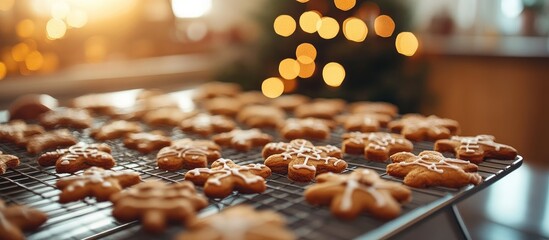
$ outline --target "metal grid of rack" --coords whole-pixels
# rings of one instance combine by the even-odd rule
[[[284,175],[275,173],[267,179],[267,190],[261,194],[246,195],[235,193],[223,199],[210,199],[210,205],[201,211],[199,216],[209,215],[229,206],[245,203],[260,209],[272,209],[286,216],[288,225],[300,239],[350,239],[358,237],[368,237],[370,232],[377,229],[375,237],[388,236],[406,227],[413,221],[417,221],[433,213],[444,205],[450,204],[487,186],[520,166],[522,159],[506,161],[489,159],[479,165],[479,173],[486,181],[478,186],[469,186],[459,189],[436,187],[424,189],[412,189],[413,200],[403,205],[402,216],[390,221],[377,220],[366,213],[351,221],[343,221],[332,216],[328,207],[314,207],[305,202],[303,196],[303,190],[312,183],[299,183],[291,181]],[[54,167],[40,167],[36,162],[36,156],[29,155],[23,149],[8,143],[0,143],[0,151],[16,155],[21,158],[21,165],[15,169],[8,170],[6,174],[0,176],[0,197],[9,203],[25,204],[43,211],[48,214],[50,220],[38,230],[27,234],[27,239],[171,239],[179,232],[184,231],[184,227],[172,224],[166,232],[160,235],[150,235],[142,230],[138,222],[120,223],[111,216],[111,202],[96,202],[93,198],[66,204],[57,203],[59,191],[55,186],[56,180],[71,174],[56,174]],[[155,153],[144,155],[123,146],[122,140],[105,141],[113,148],[112,154],[117,161],[117,165],[114,170],[130,169],[139,172],[144,180],[155,178],[170,182],[183,181],[183,176],[187,170],[172,172],[159,170],[156,166]],[[360,167],[373,170],[381,174],[383,178],[393,181],[402,182],[385,174],[385,167],[388,163],[367,161],[362,157],[345,154],[344,158],[349,165],[345,173]],[[222,150],[222,156],[241,164],[254,163],[262,163],[261,148],[257,148],[244,153],[228,149]],[[337,129],[327,141],[313,141],[314,145],[330,144],[340,147],[343,129]],[[187,137],[200,138],[194,135],[187,135],[176,129],[165,129],[175,140]],[[416,142],[414,146],[414,153],[432,149],[433,143],[427,142]],[[90,143],[95,141],[88,137],[88,130],[80,131],[73,130],[74,134],[82,141]],[[380,234],[380,227],[389,225],[393,226]],[[101,124],[105,119],[97,119],[96,125]],[[278,137],[274,141],[284,141]],[[272,136],[279,136],[271,131]]]

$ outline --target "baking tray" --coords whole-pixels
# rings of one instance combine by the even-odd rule
[[[224,208],[241,203],[249,204],[259,209],[271,209],[280,213],[286,217],[288,225],[295,233],[299,239],[351,239],[355,238],[374,239],[387,238],[395,235],[439,212],[495,182],[516,169],[522,164],[522,156],[514,160],[502,160],[488,159],[479,165],[479,173],[485,181],[477,186],[471,185],[458,189],[439,187],[432,187],[424,189],[412,189],[413,200],[403,205],[401,217],[388,221],[377,220],[365,212],[352,221],[338,219],[331,215],[329,207],[316,207],[304,202],[303,191],[310,183],[300,183],[291,181],[284,175],[273,173],[267,180],[267,189],[264,193],[247,195],[235,193],[223,199],[211,199],[208,207],[199,212],[199,216],[206,216],[217,212]],[[36,162],[36,156],[29,155],[21,148],[13,144],[1,142],[0,151],[19,156],[22,164],[17,168],[8,170],[4,175],[0,175],[0,197],[9,203],[24,204],[38,209],[48,214],[49,220],[37,231],[27,233],[27,239],[171,239],[184,229],[183,225],[171,224],[164,234],[154,235],[142,231],[138,222],[122,223],[117,221],[111,216],[112,206],[111,202],[96,202],[93,198],[66,204],[57,203],[59,191],[55,186],[56,180],[72,174],[56,174],[54,167],[40,167]],[[167,182],[181,182],[187,169],[173,172],[159,170],[156,166],[155,152],[145,155],[124,147],[121,139],[104,141],[112,147],[112,154],[117,161],[114,171],[127,169],[139,172],[143,179],[160,179]],[[349,166],[344,172],[349,172],[357,168],[366,168],[380,173],[384,179],[401,182],[401,179],[394,178],[385,174],[385,168],[388,163],[367,161],[360,155],[351,155],[345,154],[344,158]],[[223,148],[222,157],[231,159],[239,164],[262,163],[261,148],[257,148],[245,153]],[[330,144],[341,147],[343,129],[337,128],[326,141],[312,141],[316,145]],[[162,128],[175,139],[189,137],[195,139],[202,137],[183,133],[176,128]],[[414,142],[414,153],[433,149],[433,142]],[[82,141],[89,143],[97,142],[89,137],[89,129],[81,131],[73,130],[74,134]],[[98,126],[105,122],[106,118],[96,118],[94,125]],[[275,136],[275,141],[284,141],[273,131],[267,131]],[[453,157],[452,153],[445,156]],[[151,129],[143,125],[146,130]],[[197,186],[199,192],[203,190]]]

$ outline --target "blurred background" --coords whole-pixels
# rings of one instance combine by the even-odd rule
[[[474,237],[487,238],[502,236],[518,238],[549,238],[549,161],[544,148],[548,141],[543,138],[549,135],[549,114],[547,93],[549,86],[549,0],[439,0],[394,0],[372,1],[350,0],[126,0],[0,0],[0,107],[4,110],[14,98],[27,93],[46,93],[58,98],[67,98],[91,92],[104,92],[151,87],[179,90],[207,80],[238,82],[247,90],[263,90],[264,94],[274,97],[284,93],[301,93],[315,97],[340,97],[350,101],[359,100],[388,101],[399,105],[402,113],[411,112],[433,114],[458,120],[462,126],[462,135],[493,134],[501,142],[515,146],[525,158],[526,165],[493,186],[462,203],[461,210]]]

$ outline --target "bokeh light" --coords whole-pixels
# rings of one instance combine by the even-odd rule
[[[316,66],[315,62],[312,62],[308,64],[304,64],[300,62],[300,71],[298,76],[301,78],[309,78],[314,74]]]
[[[366,25],[363,21],[359,19],[354,17],[349,17],[351,18],[346,19],[343,24],[343,33],[346,38],[351,41],[358,42],[363,42],[367,36],[368,32],[368,29]]]
[[[53,18],[47,22],[46,28],[48,39],[57,39],[61,38],[65,35],[67,28],[66,24],[61,20]]]
[[[79,10],[75,10],[68,13],[66,21],[67,21],[67,25],[74,28],[80,28],[87,24],[88,18],[86,12]]]
[[[319,34],[321,38],[326,39],[331,39],[338,35],[339,29],[339,25],[337,21],[333,18],[329,17],[323,17],[322,16],[321,21],[318,22],[317,27],[318,34]]]
[[[296,0],[297,2],[304,3],[308,2],[310,0]]]
[[[282,80],[278,78],[274,77],[270,77],[272,78],[265,79],[262,83],[262,87],[261,85],[262,92],[266,97],[273,98],[279,97],[284,91],[284,84]]]
[[[29,19],[25,19],[21,21],[16,25],[16,34],[21,38],[27,38],[31,36],[34,32],[35,28],[35,24]]]
[[[70,11],[70,7],[68,3],[63,1],[55,1],[51,7],[51,15],[53,18],[61,20],[62,19],[66,18]]]
[[[356,0],[334,0],[334,3],[337,8],[344,11],[347,11],[353,8],[356,4]]]
[[[413,56],[417,50],[419,45],[418,39],[416,37],[413,33],[409,32],[402,32],[397,35],[395,43],[396,48],[399,53],[406,56]]]
[[[287,79],[294,79],[299,75],[300,69],[299,63],[294,59],[288,58],[283,60],[282,60],[279,65],[279,72],[282,78]]]
[[[43,65],[44,61],[44,59],[41,53],[37,51],[33,51],[26,56],[25,60],[25,64],[28,70],[35,71],[39,70]]]
[[[315,59],[317,55],[317,51],[315,47],[312,44],[308,43],[301,43],[296,49],[296,57],[299,62],[304,64],[308,64],[312,63]]]
[[[318,12],[314,11],[306,11],[300,16],[299,21],[300,28],[305,32],[309,33],[313,33],[317,31],[317,25],[321,19],[321,15]]]
[[[296,29],[296,23],[294,19],[291,16],[287,15],[280,15],[275,19],[274,24],[274,29],[277,34],[284,37],[287,37],[293,34]]]
[[[345,77],[345,70],[341,64],[334,62],[330,62],[324,66],[322,73],[324,81],[327,85],[334,87],[337,87],[341,85]]]
[[[85,53],[86,58],[88,62],[98,62],[102,61],[106,57],[107,51],[107,45],[106,47],[107,41],[102,37],[98,36],[94,36],[86,40],[84,47]]]
[[[374,28],[377,35],[383,37],[389,37],[393,34],[395,27],[395,23],[391,17],[386,15],[380,15],[375,19],[374,24]]]
[[[8,11],[13,7],[14,3],[15,0],[0,0],[0,11]]]
[[[6,65],[2,62],[0,62],[0,80],[4,79],[7,74],[7,69]]]
[[[290,93],[294,91],[297,87],[297,80],[293,79],[289,80],[284,80],[282,81],[284,85],[284,93]]]
[[[176,17],[181,18],[196,18],[200,17],[204,15],[210,11],[212,7],[212,0],[172,0],[171,3],[173,12]]]
[[[43,55],[44,61],[43,65],[40,72],[49,73],[56,71],[59,65],[59,58],[56,54],[52,53],[44,53]]]
[[[28,45],[24,43],[19,43],[12,47],[11,54],[12,57],[14,61],[20,62],[24,61],[27,54],[31,51]]]

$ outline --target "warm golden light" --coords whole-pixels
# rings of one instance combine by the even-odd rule
[[[314,62],[312,62],[308,64],[304,64],[300,62],[300,71],[298,76],[301,78],[309,78],[314,74],[316,66]]]
[[[297,2],[304,3],[308,2],[310,0],[297,0]]]
[[[7,69],[6,65],[2,62],[0,62],[0,80],[4,79],[7,74]]]
[[[307,11],[302,14],[299,19],[299,24],[301,28],[304,32],[311,33],[313,33],[317,31],[317,25],[321,19],[321,15],[318,12],[314,11]]]
[[[27,44],[23,43],[18,43],[13,47],[11,51],[11,55],[14,61],[21,62],[25,60],[25,58],[27,55],[31,50]]]
[[[74,28],[80,28],[87,24],[88,18],[86,12],[78,10],[74,10],[76,11],[71,11],[68,15],[66,21],[67,21],[67,25]]]
[[[37,51],[33,51],[27,55],[25,60],[25,64],[28,70],[34,71],[38,70],[43,66],[44,60],[44,59],[41,53]]]
[[[200,17],[204,15],[210,11],[212,6],[212,0],[172,0],[172,9],[176,17],[181,18],[196,18]]]
[[[323,78],[326,84],[333,87],[337,87],[341,85],[345,77],[345,70],[341,64],[335,62],[331,62],[327,64],[324,67],[322,72]]]
[[[346,38],[351,41],[358,42],[363,42],[365,39],[368,33],[368,29],[366,25],[363,21],[359,19],[354,17],[349,17],[351,18],[346,19],[343,24],[343,33]]]
[[[284,90],[284,84],[282,80],[278,78],[275,77],[271,77],[263,81],[262,84],[261,89],[262,87],[262,92],[266,97],[273,98],[279,97],[283,92]]]
[[[49,73],[53,72],[57,69],[59,64],[59,60],[57,55],[53,53],[44,53],[43,55],[44,61],[41,71],[45,73]]]
[[[312,44],[308,43],[301,43],[296,49],[296,57],[299,62],[304,64],[308,64],[312,63],[315,59],[317,55],[317,53],[316,49]]]
[[[85,51],[85,55],[88,62],[98,62],[103,60],[106,56],[107,52],[106,41],[104,38],[97,36],[89,38],[84,45]]]
[[[26,19],[21,21],[16,25],[16,34],[21,38],[27,38],[31,36],[34,32],[35,28],[35,25],[30,19]]]
[[[347,11],[353,8],[356,4],[356,0],[334,0],[334,3],[337,8],[344,11]]]
[[[284,37],[287,37],[294,33],[294,32],[296,28],[296,23],[294,19],[290,16],[288,15],[280,15],[275,19],[274,24],[274,29],[277,34]]]
[[[66,18],[70,11],[70,7],[67,2],[61,1],[55,1],[51,7],[51,16],[56,19],[61,19],[59,20]]]
[[[14,3],[15,0],[0,0],[0,11],[8,11],[13,7]]]
[[[326,39],[331,39],[338,35],[339,29],[339,25],[337,21],[333,18],[329,17],[322,17],[320,22],[317,25],[317,30],[320,37]]]
[[[294,79],[299,75],[300,69],[299,63],[296,60],[289,58],[282,60],[279,65],[279,72],[281,76],[285,79]]]
[[[392,18],[386,15],[380,15],[375,19],[374,24],[374,28],[377,35],[383,37],[389,37],[393,34],[395,27],[395,23]]]
[[[297,87],[297,80],[293,79],[289,80],[283,80],[284,88],[283,92],[286,93],[290,93],[294,91]]]
[[[402,32],[397,35],[395,43],[396,48],[399,53],[406,56],[413,56],[417,50],[419,45],[418,39],[417,39],[413,33],[409,32]]]
[[[58,19],[52,18],[47,23],[46,27],[47,35],[49,39],[57,39],[61,38],[65,35],[67,28],[64,22],[63,21]]]

